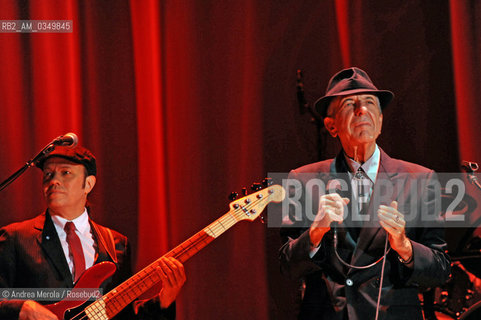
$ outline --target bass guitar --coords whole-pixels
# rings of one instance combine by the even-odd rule
[[[67,320],[104,320],[111,319],[129,304],[160,281],[157,269],[159,265],[161,257],[92,303],[87,296],[83,301],[63,300],[57,303],[45,306],[60,319]],[[225,214],[191,237],[167,253],[162,257],[173,257],[183,263],[238,222],[244,220],[254,221],[270,202],[281,202],[285,196],[285,190],[279,185],[273,185],[230,203],[230,210]],[[116,271],[116,266],[111,262],[102,262],[91,267],[84,272],[73,289],[71,296],[76,296],[75,291],[81,292],[83,288],[97,288]]]

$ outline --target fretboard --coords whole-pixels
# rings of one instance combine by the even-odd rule
[[[164,255],[163,257],[173,257],[183,263],[202,249],[211,242],[238,222],[242,220],[255,220],[268,203],[272,201],[279,202],[285,197],[285,191],[280,185],[274,185],[267,188],[235,201],[230,204],[231,210],[197,233]],[[112,318],[130,303],[161,281],[157,270],[160,266],[161,257],[118,286],[98,300],[89,305],[84,310],[90,320],[104,320]]]
[[[88,306],[85,310],[87,314],[94,315],[92,319],[96,320],[95,315],[99,313],[99,310],[105,310],[109,320],[112,318],[134,300],[154,286],[161,280],[157,270],[160,264],[162,257],[173,257],[183,263],[202,249],[216,238],[240,221],[239,212],[233,209],[170,251],[128,279],[105,295],[100,299]],[[103,317],[99,314],[98,319],[104,319],[105,313]]]

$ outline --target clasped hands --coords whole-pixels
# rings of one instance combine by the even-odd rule
[[[398,202],[392,201],[390,206],[380,205],[377,212],[380,222],[381,227],[388,233],[388,238],[391,248],[405,261],[411,260],[412,256],[412,245],[405,233],[405,228],[406,222],[403,214],[398,211]],[[318,211],[309,231],[310,238],[312,246],[317,247],[321,241],[325,233],[329,231],[332,222],[341,223],[344,219],[344,208],[349,202],[349,198],[342,198],[338,193],[331,193],[320,196]]]

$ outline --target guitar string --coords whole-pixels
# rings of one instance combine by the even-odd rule
[[[194,241],[190,242],[188,246],[184,247],[179,247],[183,249],[184,250],[180,250],[177,254],[174,255],[178,256],[184,254],[184,252],[189,251],[192,246],[196,246],[199,242],[206,240],[204,239],[209,235],[206,233],[202,234],[200,234],[198,238],[194,239]],[[231,214],[227,215],[229,216],[223,216],[231,221],[228,222],[231,223],[233,219],[234,220],[238,220]],[[118,294],[120,295],[125,294],[125,290]],[[77,319],[80,314],[76,316],[71,319]],[[98,316],[99,312],[96,312],[94,316]],[[218,228],[210,228],[213,229],[220,229]],[[85,316],[81,318],[82,319],[86,318],[85,317]],[[215,230],[214,233],[217,231],[219,230]],[[116,305],[114,307],[117,309]],[[225,220],[224,223],[226,223]],[[238,210],[233,210],[236,211]],[[220,219],[223,217],[219,218]],[[149,275],[145,276],[146,277]]]
[[[136,296],[141,295],[135,292],[138,286],[126,286],[129,288],[121,288],[122,284],[118,287],[119,293],[119,298],[124,298],[126,295],[129,300],[132,299],[131,296],[132,292]],[[189,246],[179,247],[185,250],[179,250],[178,255],[182,255],[185,251],[189,251],[192,246],[197,246],[201,242],[205,241],[207,234],[199,234],[199,236],[193,241],[189,243]],[[143,270],[146,275],[137,276],[136,282],[141,281],[145,282],[149,277],[152,283],[157,283],[160,279],[151,279],[151,274],[145,271],[145,269],[152,269],[159,264],[154,262],[153,264],[147,267]],[[227,219],[231,220],[231,221],[235,219],[231,214],[227,215],[224,215],[224,223],[225,225]],[[120,309],[115,303],[113,306],[116,309]],[[125,298],[124,300],[125,305]]]
[[[217,231],[227,230],[238,222],[242,220],[242,216],[246,214],[241,206],[240,208],[234,209],[232,213],[229,212],[218,219],[219,220],[225,217],[229,219],[228,223],[231,223],[233,219],[236,221],[226,228],[220,223],[221,227],[219,226],[215,226],[211,229],[217,230],[215,232],[211,231],[217,237],[216,233]],[[186,252],[191,250],[192,247],[202,242],[205,238],[210,237],[206,232],[192,242],[186,247],[179,247],[182,249],[179,253],[174,256],[178,257]],[[263,197],[252,202],[247,204],[244,208],[250,212],[251,208],[259,204],[268,200],[268,197],[265,198]],[[79,313],[71,318],[73,320],[78,320],[89,319],[87,314],[85,314],[81,318],[77,318],[82,315],[83,311]],[[129,289],[125,289],[117,295],[121,296],[133,289],[131,286]],[[135,282],[144,281],[144,279],[150,277],[149,272],[141,279]],[[94,316],[101,316],[101,310],[96,310]],[[143,269],[142,271],[146,269],[157,262],[156,260],[155,262]],[[200,231],[204,231],[207,227],[208,229],[210,225]],[[117,313],[125,307],[124,305]],[[93,303],[104,299],[102,298]],[[154,281],[155,284],[159,281]],[[214,224],[217,220],[216,221],[210,224]],[[137,284],[132,287],[138,286]],[[136,276],[134,275],[130,280],[131,279]]]
[[[114,300],[110,306],[114,308],[114,311],[121,310],[133,300],[142,293],[135,292],[139,286],[139,285],[126,286],[124,282],[115,289],[118,290],[116,301]],[[146,281],[146,279],[150,279],[154,285],[156,283],[161,279],[152,279],[152,274],[157,274],[155,273],[147,272],[146,268],[147,269],[152,269],[159,265],[156,261],[139,272],[140,273],[145,273],[142,275],[134,275],[131,279],[135,277],[135,281],[141,283]],[[205,240],[205,233],[203,237],[199,237],[189,244],[189,247],[196,246],[200,242]],[[107,295],[105,300],[109,301]],[[130,297],[133,293],[134,298]],[[128,298],[129,302],[125,303]],[[123,303],[120,299],[124,300]],[[118,304],[120,304],[120,310]],[[229,219],[233,219],[232,217]],[[182,253],[182,251],[179,252]]]
[[[236,221],[226,229],[224,226],[215,226],[211,228],[207,227],[202,230],[208,229],[213,233],[217,236],[219,236],[215,234],[219,231],[226,230],[233,226],[236,223],[242,220],[241,218],[245,213],[242,208],[238,208],[233,210],[233,212],[229,214],[228,218],[230,219],[229,224],[234,220]],[[203,236],[194,240],[197,242],[192,242],[185,246],[180,247],[180,251],[176,253],[177,258],[186,251],[190,251],[191,247],[195,246],[200,242],[204,241],[205,237],[211,237],[206,233],[202,235]],[[268,198],[261,198],[247,205],[245,208],[249,209],[257,204],[257,202],[265,202]],[[227,215],[225,215],[218,219],[220,220]]]
[[[195,238],[193,239],[186,245],[175,248],[169,253],[166,254],[166,256],[170,256],[179,257],[187,252],[191,251],[193,246],[195,247],[202,243],[211,238],[203,229],[204,233],[199,232]],[[231,222],[234,220],[238,221],[231,215],[233,214],[228,214],[218,219],[221,220],[223,217],[224,226],[220,221],[217,221],[219,223],[223,226],[224,230],[227,223],[232,225],[236,224]],[[151,272],[146,272],[146,274],[142,276],[136,277],[141,279],[135,281],[138,282],[139,280],[143,281],[151,276]],[[123,289],[127,295],[136,289],[136,285],[128,287],[131,290]],[[158,261],[156,261],[144,269],[152,269],[158,266]],[[158,279],[149,279],[154,283],[158,282]],[[212,231],[214,229],[216,233],[219,228],[208,228]],[[137,293],[133,292],[134,296]],[[204,244],[207,245],[208,243]]]
[[[233,210],[233,212],[223,216],[218,219],[225,218],[223,223],[232,223],[227,229],[225,227],[222,223],[219,222],[221,226],[218,226],[208,229],[215,234],[217,231],[226,230],[231,227],[236,223],[241,220],[241,216],[245,214],[242,208],[237,209]],[[187,251],[189,251],[192,246],[196,246],[200,242],[204,241],[207,236],[211,237],[207,233],[203,233],[199,237],[192,242],[186,247],[179,247],[183,249],[176,255],[179,256]],[[249,210],[259,202],[265,202],[268,198],[261,198],[251,203],[246,205],[245,209]],[[123,292],[119,294],[121,296],[127,294],[128,297],[128,290],[124,290]],[[142,278],[146,278],[150,276],[150,274],[148,274]],[[94,316],[98,316],[99,312],[98,310]],[[83,319],[88,316],[86,315],[80,319]],[[233,224],[232,220],[236,220]],[[74,319],[78,317],[78,315],[73,318]],[[152,281],[155,283],[158,281]],[[215,231],[210,230],[214,229]]]
[[[207,228],[217,237],[216,233],[219,231],[225,231],[231,227],[236,223],[242,220],[242,216],[246,214],[242,208],[238,208],[233,210],[233,212],[228,216],[231,221],[227,221],[230,223],[233,219],[235,222],[226,229],[221,223],[222,226],[214,226],[213,228],[209,228],[209,226],[203,229],[204,230]],[[266,202],[267,198],[262,198],[254,201],[246,205],[245,209],[250,211],[251,208],[258,205],[258,202]],[[183,250],[176,254],[177,257],[184,254],[185,251],[190,251],[191,247],[196,245],[199,243],[193,242],[188,245],[189,246],[183,247],[179,247]],[[207,234],[203,234],[204,239],[206,236],[211,237]],[[202,237],[198,242],[205,241]],[[225,214],[223,217],[219,218],[219,220],[226,216]]]

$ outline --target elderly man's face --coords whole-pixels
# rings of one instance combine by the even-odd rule
[[[363,94],[359,95],[353,95],[337,97],[331,102],[328,111],[328,115],[324,120],[325,126],[333,137],[339,136],[341,143],[344,147],[348,146],[352,147],[375,142],[381,131],[383,117],[381,111],[378,98],[370,94]]]

